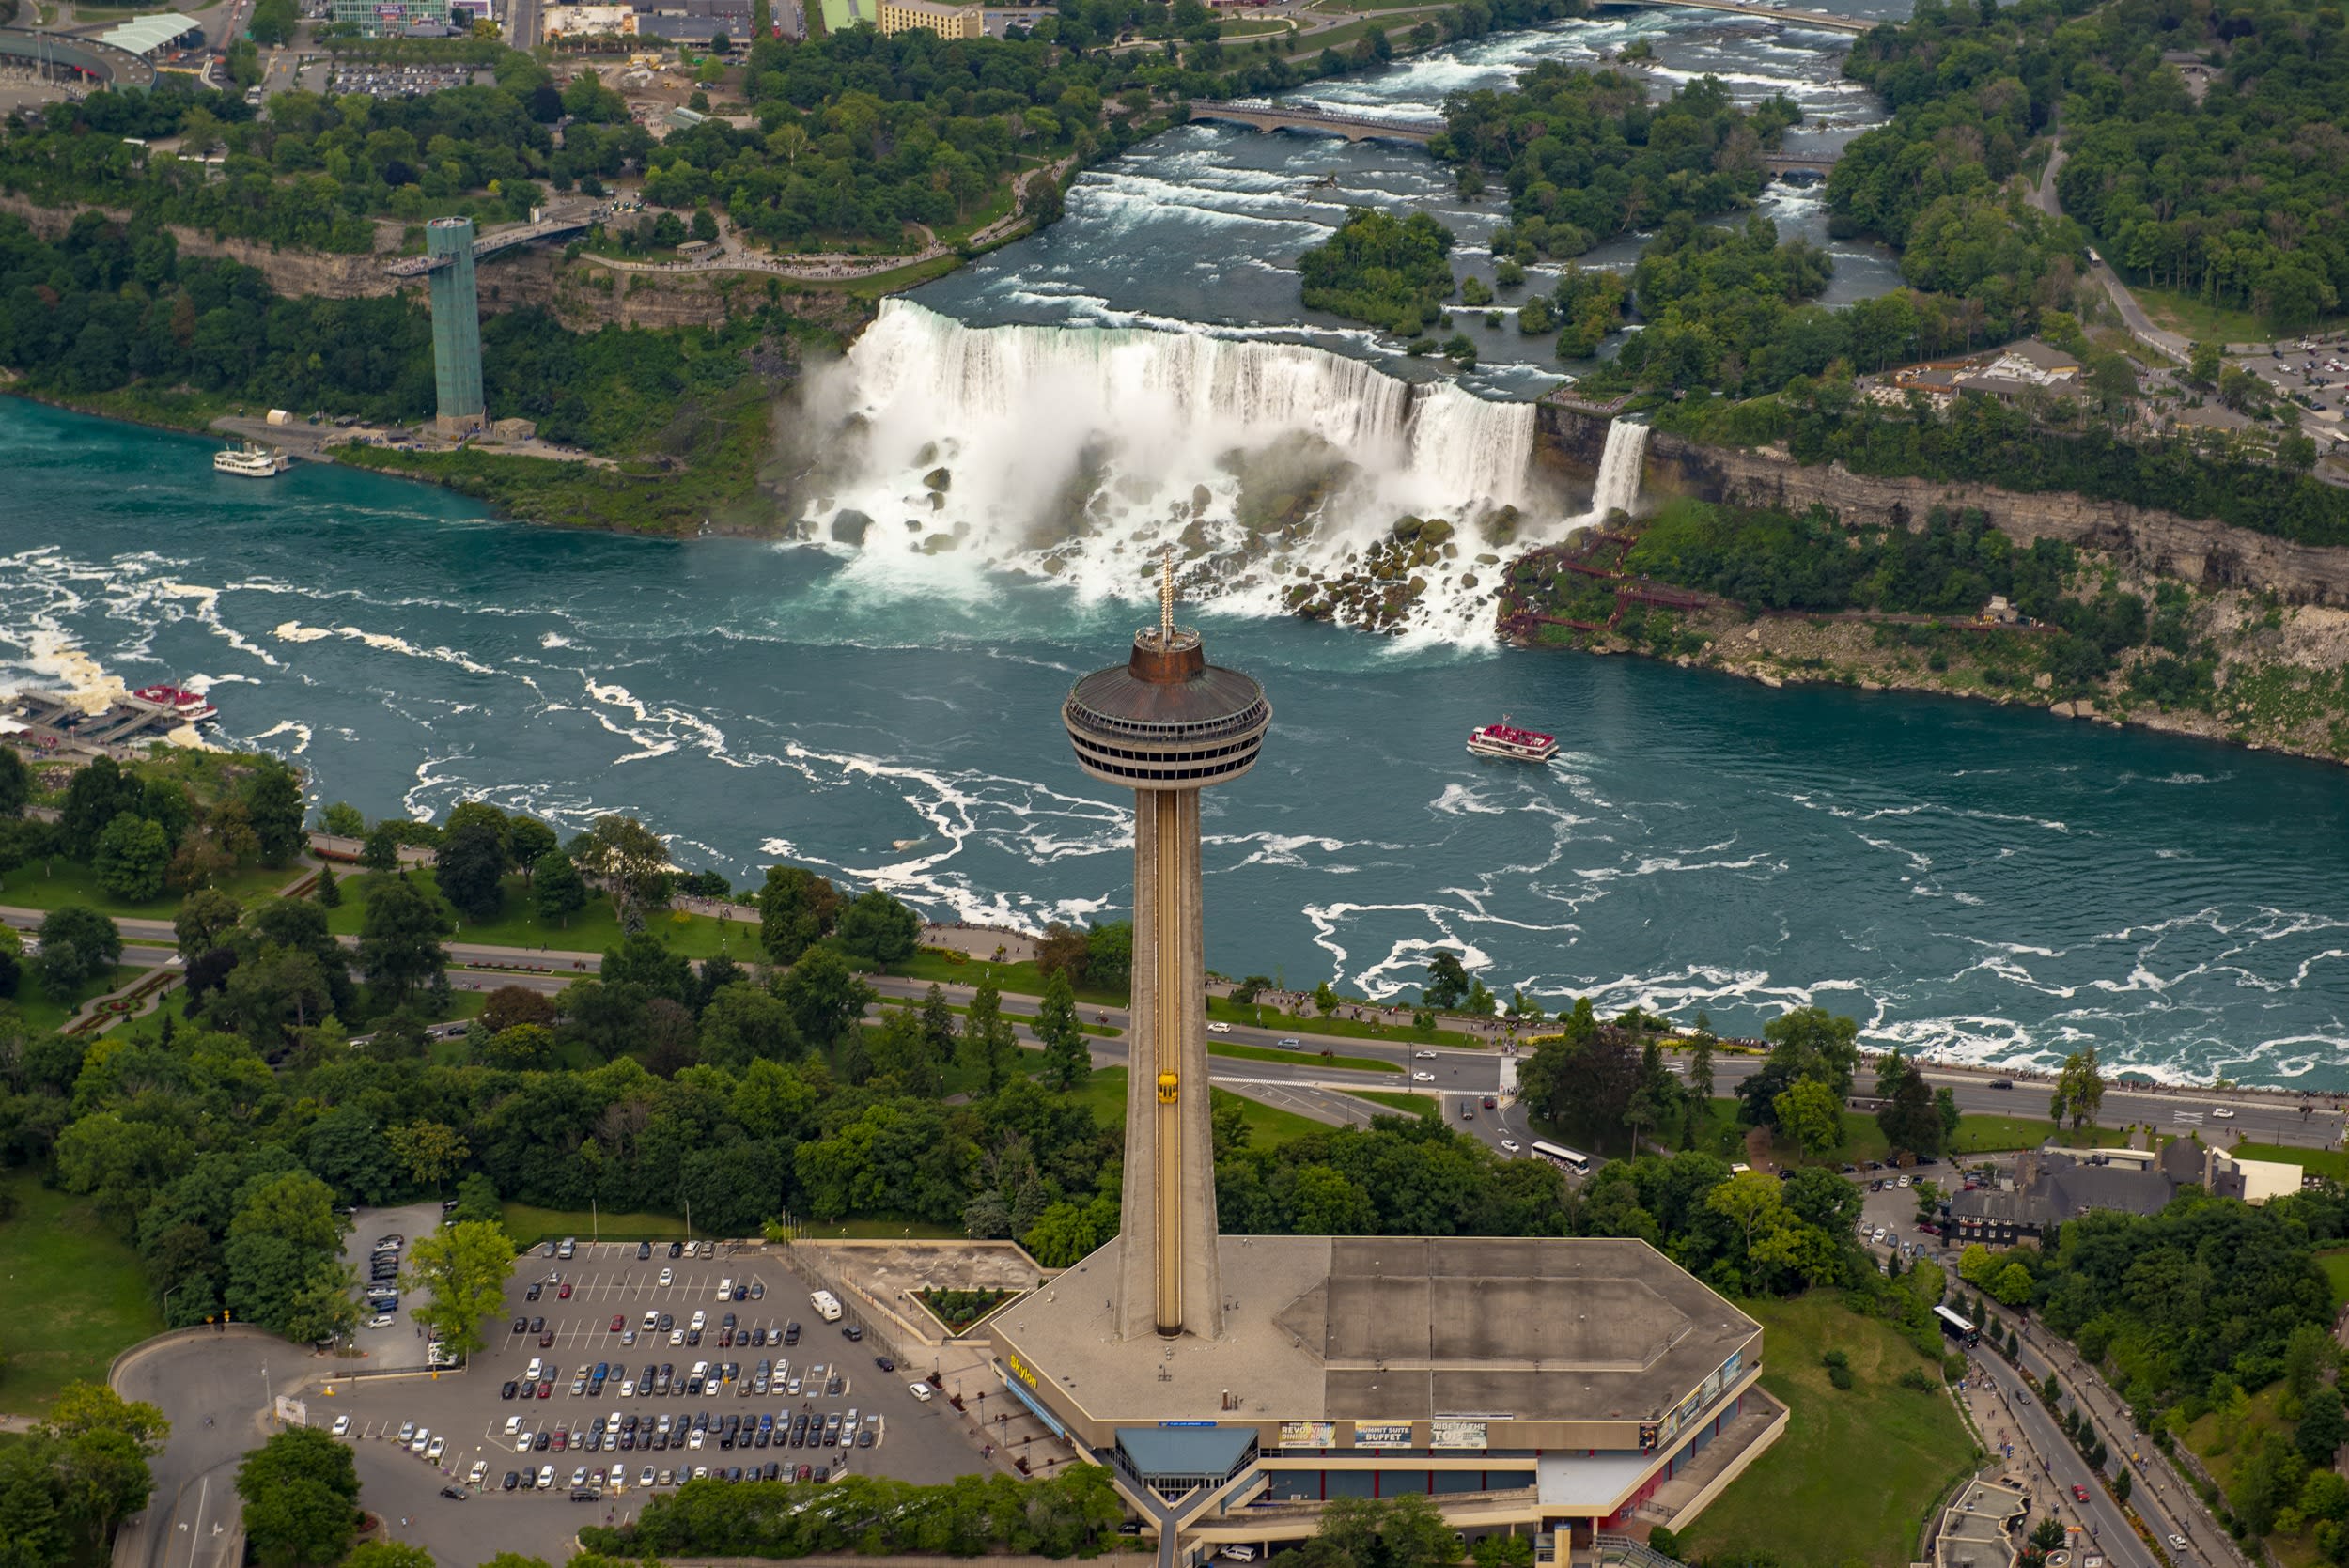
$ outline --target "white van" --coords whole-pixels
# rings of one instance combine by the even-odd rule
[[[1220,1555],[1227,1560],[1244,1563],[1252,1562],[1258,1555],[1256,1547],[1247,1545],[1236,1544],[1223,1546]]]
[[[839,1301],[832,1292],[819,1290],[811,1294],[811,1303],[817,1315],[826,1322],[836,1322],[843,1316],[843,1310]]]
[[[529,1362],[524,1373],[524,1381],[531,1382],[540,1381],[544,1374],[544,1366],[540,1358],[533,1358]]]
[[[731,1277],[723,1278],[717,1288],[716,1298],[723,1301],[731,1299],[734,1282]]]

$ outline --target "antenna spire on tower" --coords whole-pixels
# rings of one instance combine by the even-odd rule
[[[1170,552],[1162,558],[1159,589],[1161,613],[1160,647],[1164,649],[1172,647],[1174,636],[1174,555]]]

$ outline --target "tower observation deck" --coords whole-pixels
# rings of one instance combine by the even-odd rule
[[[1120,1338],[1220,1334],[1222,1314],[1206,1035],[1199,791],[1245,774],[1257,758],[1271,713],[1259,683],[1243,674],[1207,664],[1198,630],[1174,625],[1172,560],[1161,570],[1159,624],[1137,631],[1128,663],[1094,673],[1075,683],[1062,715],[1081,768],[1097,780],[1136,791],[1132,1034],[1116,1322]]]

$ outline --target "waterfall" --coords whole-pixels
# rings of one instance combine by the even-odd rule
[[[1618,419],[1610,423],[1590,510],[1580,521],[1602,526],[1611,511],[1620,511],[1629,516],[1634,511],[1641,486],[1644,453],[1651,430],[1644,425]]]
[[[1530,467],[1536,421],[1532,404],[1484,400],[1445,381],[1419,388],[1361,361],[1306,346],[1193,331],[1017,325],[980,328],[894,298],[839,366],[810,379],[804,409],[841,421],[840,429],[807,436],[813,471],[798,485],[801,535],[852,555],[849,571],[899,593],[916,580],[937,591],[975,590],[987,570],[1051,576],[1085,598],[1145,598],[1156,561],[1171,546],[1184,561],[1184,594],[1240,613],[1284,613],[1296,585],[1344,574],[1407,515],[1452,521],[1454,554],[1413,569],[1427,581],[1409,629],[1450,640],[1486,634],[1492,582],[1476,583],[1475,554],[1503,550],[1526,532],[1516,508],[1535,508]]]

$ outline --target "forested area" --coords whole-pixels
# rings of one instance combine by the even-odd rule
[[[1304,306],[1374,323],[1408,337],[1442,319],[1441,303],[1455,291],[1447,256],[1455,241],[1449,230],[1424,211],[1400,219],[1383,211],[1357,209],[1349,212],[1326,243],[1306,250],[1298,257]]]
[[[2226,0],[2187,9],[2152,0],[2096,7],[2084,0],[2027,0],[1999,8],[1929,2],[1897,28],[1879,28],[1855,45],[1846,72],[1881,91],[1896,109],[1893,124],[1855,140],[1830,179],[1830,204],[1846,232],[1872,232],[1902,246],[1952,210],[1992,229],[1998,187],[2025,165],[2033,139],[2060,130],[2068,157],[2055,181],[2064,208],[2128,279],[2261,314],[2276,333],[2294,332],[2336,310],[2349,283],[2349,248],[2332,220],[2349,189],[2340,128],[2349,121],[2349,42],[2338,9],[2312,0]],[[2214,68],[2201,102],[2168,54]],[[2011,210],[2024,249],[2061,250],[2061,234],[2035,247]],[[1994,315],[2005,285],[1979,297]]]
[[[1709,76],[1688,84],[1660,102],[1649,103],[1643,80],[1611,70],[1592,71],[1560,61],[1542,61],[1506,93],[1485,89],[1451,98],[1445,104],[1446,132],[1430,144],[1432,153],[1465,164],[1464,185],[1473,191],[1487,174],[1507,185],[1514,220],[1510,246],[1525,261],[1539,256],[1572,257],[1620,233],[1656,225],[1673,214],[1710,216],[1730,210],[1758,194],[1765,178],[1760,157],[1801,115],[1781,94],[1748,112],[1738,109],[1726,85]]]

